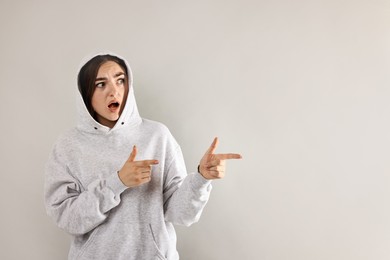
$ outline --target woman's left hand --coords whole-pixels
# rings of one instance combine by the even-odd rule
[[[225,173],[226,160],[231,159],[240,159],[243,157],[239,154],[235,154],[231,153],[225,154],[214,154],[218,144],[218,138],[216,137],[210,147],[202,158],[200,162],[199,169],[200,174],[206,179],[220,179],[224,177]]]

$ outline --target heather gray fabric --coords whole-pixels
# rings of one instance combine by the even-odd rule
[[[132,259],[136,260],[167,259],[180,259],[176,247],[176,236],[173,224],[189,226],[198,220],[211,192],[211,182],[206,180],[198,173],[187,174],[181,150],[179,146],[167,128],[160,123],[141,118],[138,112],[133,92],[133,78],[128,63],[129,91],[125,107],[116,125],[111,129],[101,125],[90,116],[80,96],[78,103],[78,125],[61,135],[55,144],[46,166],[45,179],[45,203],[47,212],[58,226],[73,236],[68,259],[98,259]],[[153,166],[151,182],[133,188],[127,188],[118,177],[117,173],[130,155],[133,145],[137,145],[138,151],[136,160],[157,159],[160,164]]]

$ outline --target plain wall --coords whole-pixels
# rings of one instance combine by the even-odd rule
[[[390,1],[386,0],[282,0],[118,1],[36,1],[0,0],[0,114],[1,118],[0,233],[0,259],[20,259],[43,260],[66,259],[70,237],[55,226],[45,213],[43,201],[43,168],[53,144],[60,133],[73,126],[76,120],[76,76],[80,61],[87,55],[102,50],[110,50],[126,58],[133,68],[137,102],[142,116],[166,124],[181,145],[189,171],[193,171],[215,135],[221,139],[217,152],[237,152],[243,154],[243,161],[228,161],[226,179],[213,181],[214,189],[200,222],[188,228],[178,227],[178,250],[184,260],[228,260],[244,259],[279,260],[373,260],[390,259]]]

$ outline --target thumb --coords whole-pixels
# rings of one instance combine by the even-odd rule
[[[211,145],[207,151],[206,151],[205,155],[209,155],[213,154],[217,147],[219,142],[218,137],[215,137]]]
[[[137,147],[134,145],[131,153],[128,159],[129,162],[133,162],[137,154]]]

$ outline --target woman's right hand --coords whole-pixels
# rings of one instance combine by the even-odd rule
[[[122,168],[118,173],[118,175],[123,184],[129,187],[135,187],[141,185],[150,181],[151,177],[152,166],[158,164],[158,160],[152,160],[134,161],[137,154],[137,147],[133,145],[133,149],[128,159],[125,163]]]

